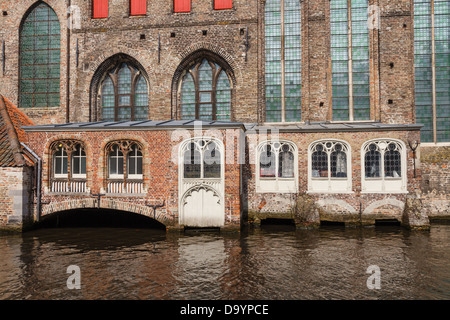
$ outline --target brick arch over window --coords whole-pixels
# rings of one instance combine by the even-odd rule
[[[181,119],[181,89],[183,78],[189,71],[190,69],[201,65],[206,59],[212,66],[213,72],[217,71],[219,67],[223,73],[221,74],[217,73],[218,77],[226,75],[229,81],[231,97],[230,99],[231,105],[231,109],[230,120],[233,120],[233,108],[235,105],[235,97],[236,79],[234,71],[232,67],[228,61],[220,55],[210,50],[204,49],[199,49],[188,55],[184,58],[176,70],[173,77],[172,84],[172,117],[176,119]],[[196,101],[197,105],[198,101]]]
[[[102,94],[102,85],[104,80],[108,78],[110,73],[119,74],[122,65],[125,65],[135,70],[131,73],[136,73],[144,79],[146,83],[147,104],[140,107],[146,107],[148,113],[148,98],[150,90],[150,83],[148,75],[141,63],[134,58],[124,53],[119,53],[112,56],[101,63],[95,72],[90,85],[90,110],[89,117],[90,121],[98,121],[102,120],[102,102],[101,98]],[[140,91],[138,87],[138,83],[135,83],[135,89],[130,93],[135,95],[139,94]],[[137,104],[133,101],[132,108],[136,108]],[[118,86],[115,82],[113,86]],[[115,107],[118,108],[117,101]]]

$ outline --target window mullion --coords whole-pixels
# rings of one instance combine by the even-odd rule
[[[434,0],[431,0],[431,51],[432,49],[431,55],[431,59],[432,59],[431,63],[432,69],[431,67],[432,75],[432,109],[433,115],[432,113],[433,121],[433,139],[434,143],[437,143],[437,113],[436,90],[436,70],[435,65],[436,61],[435,54],[435,21]]]
[[[347,0],[348,11],[347,16],[348,14],[347,24],[348,22],[348,70],[349,76],[348,74],[349,80],[349,120],[352,121],[354,120],[353,109],[353,69],[352,48],[353,48],[352,41],[352,21],[351,0]]]
[[[286,121],[285,111],[286,107],[285,98],[285,18],[284,20],[285,5],[284,7],[285,0],[281,0],[281,18],[280,16],[281,22],[281,121],[284,122]]]

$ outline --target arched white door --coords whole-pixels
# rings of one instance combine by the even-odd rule
[[[224,194],[224,157],[223,146],[221,142],[215,139],[201,138],[193,138],[182,143],[180,151],[180,181],[179,185],[180,203],[180,215],[179,221],[180,225],[191,227],[224,227],[225,219]]]

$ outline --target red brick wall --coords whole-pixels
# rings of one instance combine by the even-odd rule
[[[149,190],[145,196],[120,197],[119,195],[102,197],[102,201],[107,201],[108,199],[145,206],[146,201],[152,204],[158,204],[165,200],[166,204],[164,208],[159,209],[175,223],[178,223],[178,203],[179,199],[178,188],[178,165],[172,161],[172,152],[183,139],[172,140],[172,131],[111,131],[105,132],[101,131],[81,132],[29,132],[27,145],[43,159],[43,180],[42,185],[44,189],[49,187],[51,172],[51,155],[48,150],[54,141],[66,139],[74,139],[84,143],[87,156],[87,183],[93,194],[97,194],[105,187],[106,175],[105,167],[106,163],[104,148],[109,142],[124,139],[138,141],[143,145],[144,169],[143,175],[145,187]],[[227,217],[226,224],[236,225],[240,223],[239,181],[239,165],[235,154],[236,162],[225,164],[225,212]],[[50,195],[44,192],[42,201],[59,202],[74,199],[85,199],[85,196],[72,196],[68,194],[60,195]],[[189,131],[190,136],[193,137],[193,131]],[[226,132],[220,131],[224,137]],[[226,138],[224,142],[227,151]],[[43,211],[46,212],[45,205]]]

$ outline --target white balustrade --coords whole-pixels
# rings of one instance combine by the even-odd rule
[[[58,193],[86,193],[87,191],[87,186],[86,181],[59,181],[55,180],[57,181],[52,181],[51,186],[51,192]]]
[[[107,193],[120,194],[120,193],[131,194],[135,194],[144,193],[144,187],[143,182],[127,182],[126,184],[123,182],[108,182],[107,191]]]

